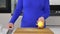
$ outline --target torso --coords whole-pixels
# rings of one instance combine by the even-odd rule
[[[42,16],[44,9],[43,11],[44,5],[44,1],[46,0],[23,0],[23,13],[22,24],[21,22],[22,25],[20,26],[25,27],[30,27],[28,26],[33,27],[37,26],[36,25],[36,22],[39,17]]]

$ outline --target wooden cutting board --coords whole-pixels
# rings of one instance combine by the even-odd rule
[[[48,28],[41,29],[35,28],[17,28],[15,32],[13,33],[16,34],[55,34]]]

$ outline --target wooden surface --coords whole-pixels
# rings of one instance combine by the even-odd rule
[[[48,28],[41,29],[35,28],[17,28],[15,32],[13,33],[16,34],[55,34]]]

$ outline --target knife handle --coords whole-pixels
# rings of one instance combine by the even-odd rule
[[[9,28],[12,28],[12,26],[9,26]]]

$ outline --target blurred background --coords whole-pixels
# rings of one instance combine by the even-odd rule
[[[18,0],[0,0],[0,24],[2,25],[3,23],[4,28],[7,24],[7,22],[8,24],[11,17],[13,14],[14,9]],[[51,25],[55,26],[60,25],[60,0],[50,0],[50,16],[47,20],[46,18],[46,23],[47,25]],[[22,14],[24,13],[22,13],[18,20],[15,22],[18,24],[14,24],[17,26],[15,27],[20,27],[20,25],[19,25],[21,21],[22,17]]]
[[[50,17],[46,19],[46,23],[48,27],[50,27],[53,31],[57,34],[59,32],[60,34],[59,29],[60,31],[60,0],[49,0],[50,4]],[[9,22],[9,21],[13,14],[13,12],[15,8],[16,4],[18,1],[19,0],[0,0],[0,25],[3,25],[1,26],[6,27]],[[22,17],[23,11],[20,17],[19,15],[19,17],[15,24],[15,27],[20,27],[20,25]],[[56,26],[56,27],[55,28],[55,26]],[[56,33],[56,32],[57,32],[57,33]]]

